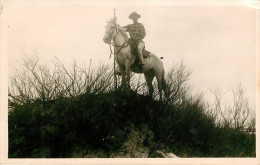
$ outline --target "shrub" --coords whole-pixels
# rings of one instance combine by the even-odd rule
[[[153,143],[147,144],[150,149],[151,154],[158,149],[164,149],[182,157],[224,157],[228,156],[237,157],[255,157],[255,134],[242,133],[240,128],[251,127],[254,131],[254,120],[249,118],[251,114],[245,97],[241,95],[235,99],[235,105],[242,105],[232,107],[236,115],[232,117],[223,115],[224,110],[219,111],[218,106],[214,109],[204,101],[202,95],[194,95],[188,82],[190,73],[182,63],[178,66],[174,66],[168,73],[166,77],[170,95],[159,102],[156,98],[146,96],[147,92],[142,83],[133,78],[131,83],[133,90],[126,90],[113,83],[113,70],[108,66],[102,66],[95,70],[79,67],[74,63],[71,70],[67,69],[57,58],[53,72],[45,66],[39,64],[37,58],[25,61],[23,70],[11,78],[12,84],[9,88],[9,113],[8,117],[9,135],[9,157],[31,158],[36,157],[73,157],[74,150],[81,150],[81,157],[85,156],[93,151],[101,151],[106,154],[97,155],[97,157],[108,157],[112,151],[117,151],[126,139],[129,132],[129,126],[133,125],[141,130],[144,122],[153,133]],[[246,120],[240,120],[243,114]],[[217,99],[216,105],[220,104]],[[238,112],[242,112],[239,117]]]

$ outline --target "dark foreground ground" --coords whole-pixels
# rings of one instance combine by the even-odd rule
[[[133,91],[115,90],[115,91],[85,94],[75,97],[64,97],[54,100],[44,101],[38,100],[28,103],[22,105],[18,104],[9,104],[10,108],[8,117],[9,123],[9,158],[51,158],[92,157],[163,157],[157,152],[172,153],[180,157],[255,157],[255,135],[246,134],[226,126],[219,126],[215,124],[215,119],[210,115],[206,113],[203,105],[197,100],[183,100],[180,102],[159,102],[147,96],[140,95]]]

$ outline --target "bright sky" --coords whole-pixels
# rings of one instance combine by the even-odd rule
[[[190,83],[195,90],[202,91],[208,96],[210,90],[219,89],[225,92],[234,88],[241,82],[252,106],[255,104],[256,44],[256,10],[245,6],[153,6],[136,3],[127,6],[121,5],[117,6],[102,4],[95,6],[91,6],[80,3],[56,3],[49,1],[45,3],[26,1],[9,1],[4,8],[7,15],[8,35],[8,46],[9,68],[10,72],[22,63],[23,54],[30,55],[37,51],[41,61],[44,63],[53,61],[55,56],[62,60],[66,64],[71,63],[74,59],[80,63],[89,63],[90,59],[93,59],[93,64],[96,65],[112,62],[113,60],[109,58],[109,46],[104,43],[102,39],[104,35],[106,22],[109,18],[113,17],[113,8],[117,8],[116,13],[118,22],[121,26],[132,23],[128,16],[132,11],[136,11],[142,15],[140,22],[144,24],[147,34],[144,40],[146,44],[146,48],[155,54],[164,57],[163,63],[166,71],[171,67],[173,63],[178,63],[182,60],[192,72]]]

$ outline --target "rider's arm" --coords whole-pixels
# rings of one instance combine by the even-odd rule
[[[128,26],[130,25],[125,25],[127,26],[119,27],[120,29],[125,31],[128,32]]]
[[[119,27],[120,30],[127,31],[127,28],[123,27]]]

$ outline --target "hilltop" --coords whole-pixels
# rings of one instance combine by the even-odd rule
[[[241,106],[236,106],[237,110],[229,114],[236,112],[232,118],[228,118],[217,109],[210,109],[201,96],[191,94],[191,89],[186,83],[190,74],[183,66],[175,67],[167,73],[167,82],[170,93],[169,97],[159,101],[156,96],[150,97],[139,82],[131,84],[133,89],[114,88],[112,72],[109,67],[102,67],[95,71],[86,71],[86,69],[80,69],[74,64],[72,70],[68,70],[62,65],[56,65],[57,69],[53,72],[37,64],[37,62],[30,61],[24,66],[28,69],[13,78],[13,85],[9,87],[9,113],[8,117],[9,143],[9,158],[63,158],[102,157],[106,158],[117,157],[175,157],[175,154],[179,157],[255,157],[255,134],[243,132],[241,128],[248,128],[250,114],[246,106],[244,106],[245,101],[243,97],[239,98],[242,102]],[[254,129],[254,123],[250,128]]]

